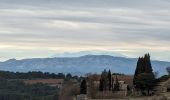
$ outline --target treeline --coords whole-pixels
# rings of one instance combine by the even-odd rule
[[[156,81],[157,83],[167,81],[169,78],[170,80],[170,67],[167,67],[166,70],[168,74],[169,75],[164,75],[156,79]]]
[[[56,87],[52,87],[47,85],[38,83],[38,84],[31,85],[27,85],[23,83],[24,82],[18,80],[14,80],[0,79],[0,100],[58,100],[58,95],[59,91]]]
[[[59,74],[45,72],[35,71],[25,73],[21,72],[14,72],[4,71],[0,71],[0,79],[39,79],[37,78],[46,79],[50,78],[63,79],[76,79],[80,78],[77,76],[73,76],[70,74],[64,75],[66,74],[61,73],[57,73]]]

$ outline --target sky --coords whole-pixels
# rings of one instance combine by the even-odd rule
[[[27,58],[38,58],[49,57],[58,53],[70,52],[89,51],[100,51],[118,53],[125,56],[130,57],[137,57],[149,52],[151,55],[152,59],[170,61],[170,0],[0,0],[0,62],[12,58],[20,59]]]

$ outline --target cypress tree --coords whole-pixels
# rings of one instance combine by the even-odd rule
[[[80,88],[80,94],[87,94],[87,86],[85,78],[81,83]]]
[[[146,90],[148,91],[148,96],[149,94],[149,90],[150,92],[151,88],[152,90],[155,84],[154,82],[155,80],[154,74],[152,70],[152,64],[151,66],[150,56],[149,54],[145,54],[145,56],[141,58],[138,59],[137,66],[135,71],[133,83],[134,83],[136,89],[139,90],[143,91]]]
[[[108,76],[107,78],[108,73],[107,73],[106,69],[105,69],[102,74],[103,86],[103,90],[106,91],[107,91],[108,87],[107,89],[108,85]]]
[[[143,67],[142,66],[144,57],[143,59],[143,57],[139,57],[138,59],[136,68],[134,76],[133,83],[135,86],[137,90],[138,88],[138,84],[136,84],[138,80],[138,75],[142,73],[143,73]]]
[[[139,57],[138,59],[136,68],[133,81],[133,84],[136,85],[136,82],[137,76],[139,73],[140,68],[140,64],[141,58]]]
[[[141,57],[139,68],[139,73],[138,74],[144,73],[146,68],[148,67],[146,67],[145,58],[143,57]]]
[[[101,75],[99,87],[100,92],[101,91],[106,91],[107,87],[107,77],[108,75],[106,70],[105,68]]]
[[[114,90],[114,78],[112,78],[112,81],[111,86],[113,92]]]
[[[99,87],[99,91],[102,92],[103,90],[103,79],[100,79]]]
[[[146,66],[147,64],[147,69],[146,73],[152,73],[153,70],[152,67],[150,59],[150,57],[149,52],[146,57],[147,57],[147,62]]]
[[[108,85],[109,91],[111,91],[111,87],[112,83],[111,85],[112,80],[111,82],[112,78],[111,71],[109,69],[108,74]]]

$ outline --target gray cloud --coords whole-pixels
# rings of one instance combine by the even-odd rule
[[[24,52],[18,56],[16,55],[18,58],[23,57],[29,57],[23,54],[29,51],[30,57],[35,56],[41,57],[41,55],[35,55],[37,51],[41,51],[43,49],[42,53],[46,52],[48,55],[55,52],[70,51],[72,52],[82,50],[108,50],[119,51],[127,56],[134,57],[146,52],[150,52],[154,55],[154,59],[159,59],[168,60],[170,57],[170,53],[168,53],[170,50],[170,42],[169,40],[170,36],[169,31],[170,33],[170,2],[167,0],[147,0],[145,1],[137,0],[74,0],[11,0],[0,0],[0,43],[1,53],[4,49],[8,49],[8,53],[4,53],[5,58],[14,57],[9,55],[10,53],[14,53],[18,50]],[[157,53],[161,53],[163,55],[160,55]],[[42,57],[44,57],[43,53]]]

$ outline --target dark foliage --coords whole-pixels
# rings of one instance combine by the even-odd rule
[[[100,79],[99,87],[99,91],[103,91],[103,86],[104,88],[103,84],[104,86],[103,81],[103,79]]]
[[[157,79],[156,78],[156,82],[159,82],[157,83],[167,81],[170,77],[169,75],[165,75],[161,77]]]
[[[0,78],[9,79],[31,79],[42,78],[46,79],[44,78],[48,79],[46,78],[51,78],[64,79],[65,77],[65,75],[63,73],[59,73],[57,74],[45,72],[45,73],[38,71],[39,72],[34,71],[25,73],[21,72],[14,72],[4,71],[0,71]]]
[[[114,75],[125,76],[125,74],[121,73],[112,73],[112,75]]]
[[[1,79],[0,82],[0,100],[55,100],[53,99],[58,100],[58,90],[57,88],[48,86],[49,85],[42,84],[38,83],[40,84],[28,85],[24,84],[22,81],[16,80],[11,80]]]
[[[100,86],[99,87],[100,89],[98,90],[103,91],[107,91],[109,87],[108,86],[109,81],[108,80],[108,72],[105,70],[104,70],[101,75],[100,82]]]
[[[114,87],[114,91],[119,91],[119,84],[117,76],[116,77]]]
[[[120,86],[119,83],[117,76],[117,75],[121,75],[119,74],[112,74],[110,70],[108,72],[105,70],[104,70],[101,75],[99,86],[99,90],[100,92],[105,91],[119,91]],[[113,79],[112,75],[116,75],[115,79],[114,77]]]
[[[85,79],[81,82],[80,89],[80,94],[87,94],[87,84]]]
[[[111,91],[112,83],[112,75],[110,69],[108,72],[108,85],[109,91]]]
[[[70,79],[74,79],[79,80],[79,77],[77,76],[72,76],[71,74],[67,74],[65,77],[65,74],[61,73],[57,73],[59,74],[45,72],[35,71],[25,73],[23,72],[14,72],[4,71],[0,71],[0,79],[47,79],[51,78],[56,79],[65,79],[69,80]]]
[[[71,79],[72,77],[72,76],[69,72],[66,76],[67,79]]]
[[[135,71],[133,83],[134,83],[136,89],[142,91],[146,91],[144,90],[148,91],[148,95],[149,95],[149,91],[153,89],[156,84],[154,73],[153,73],[151,64],[150,60],[150,56],[149,54],[145,54],[145,56],[143,57],[138,59],[137,66]]]

